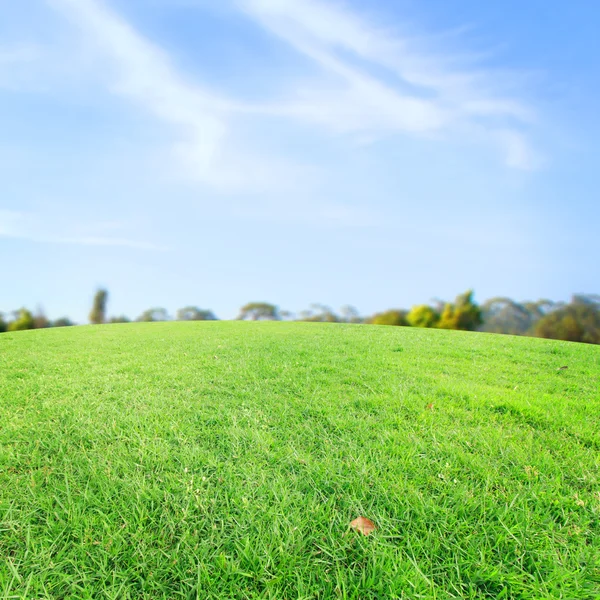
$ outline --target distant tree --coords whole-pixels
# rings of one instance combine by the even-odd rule
[[[213,321],[217,319],[213,312],[209,310],[203,309],[193,306],[189,306],[178,310],[176,318],[180,321]]]
[[[17,314],[16,318],[8,324],[8,331],[18,331],[34,329],[35,325],[34,318],[32,314],[28,309],[22,308]]]
[[[295,320],[295,316],[293,312],[287,310],[283,310],[279,312],[280,318],[282,320],[287,321],[291,321]]]
[[[561,302],[556,302],[546,299],[541,299],[535,302],[527,301],[522,303],[523,305],[530,313],[534,322],[542,318],[551,312],[567,305]]]
[[[262,302],[253,302],[245,305],[240,309],[240,313],[237,318],[239,320],[250,320],[254,321],[259,320],[280,320],[280,316],[278,308],[274,305]]]
[[[152,322],[167,321],[169,320],[169,316],[165,308],[153,308],[145,311],[136,319],[139,322]]]
[[[482,315],[483,323],[479,330],[491,333],[500,333],[516,335],[525,335],[530,329],[534,321],[534,316],[531,311],[522,304],[516,302],[509,298],[501,297],[496,297],[485,302],[482,307]]]
[[[349,305],[345,305],[340,308],[340,315],[339,319],[341,322],[348,323],[356,324],[363,323],[364,319],[360,315],[358,311],[354,306]]]
[[[34,316],[34,328],[37,329],[46,328],[52,326],[49,320],[46,316],[42,308],[38,307]]]
[[[341,319],[333,312],[331,308],[325,305],[316,303],[310,305],[309,309],[301,312],[299,316],[299,321],[312,322],[326,322],[333,323],[340,322]]]
[[[90,323],[95,324],[103,324],[106,320],[106,309],[108,298],[108,292],[104,289],[98,289],[94,297],[92,309],[90,313],[89,318]]]
[[[481,307],[483,324],[479,327],[480,331],[492,333],[500,333],[516,335],[524,335],[531,334],[536,323],[548,313],[560,307],[551,301],[544,299],[533,302],[524,302],[520,303],[505,297],[497,297],[486,301]]]
[[[121,316],[113,316],[109,319],[109,323],[113,324],[120,323],[129,323],[132,321],[128,317],[124,315],[119,315]]]
[[[570,304],[549,313],[537,322],[533,331],[534,335],[540,337],[568,341],[595,344],[600,344],[600,304],[583,301],[575,296]]]
[[[0,333],[6,332],[7,330],[8,325],[6,321],[5,322],[4,314],[2,313],[0,313]]]
[[[444,329],[475,331],[483,323],[481,310],[477,304],[473,301],[473,291],[469,290],[457,297],[454,303],[446,303],[436,327]]]
[[[416,305],[411,308],[406,317],[406,319],[409,325],[415,327],[431,328],[436,326],[440,318],[439,312],[427,305]]]
[[[572,298],[571,304],[580,304],[589,305],[594,307],[600,310],[600,295],[596,294],[575,294]]]
[[[64,327],[73,326],[75,325],[70,319],[66,317],[62,317],[51,322],[50,325],[52,327]]]
[[[399,309],[391,309],[374,315],[367,321],[371,324],[376,325],[403,326],[408,326],[407,315],[407,311]]]

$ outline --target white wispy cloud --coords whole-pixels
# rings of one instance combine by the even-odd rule
[[[88,43],[93,45],[112,72],[112,91],[130,99],[160,119],[178,128],[187,148],[193,155],[195,169],[199,176],[208,176],[226,132],[226,124],[223,114],[229,107],[228,101],[213,95],[184,81],[170,64],[168,56],[158,47],[147,40],[123,19],[103,5],[93,0],[49,0],[50,5],[61,12],[79,27]]]
[[[535,170],[542,166],[544,162],[543,158],[535,152],[533,152],[526,136],[518,131],[507,129],[500,129],[495,132],[498,142],[505,151],[506,159],[506,164],[511,167],[524,170]]]
[[[78,230],[82,228],[80,224],[72,223],[66,223],[65,219],[54,219],[46,215],[36,214],[0,209],[0,237],[19,239],[40,243],[61,244],[84,246],[107,246],[128,248],[142,250],[161,251],[166,249],[156,244],[131,239],[101,235],[78,234]]]
[[[131,24],[99,0],[46,0],[53,7],[74,23],[107,67],[111,90],[173,127],[175,137],[171,151],[181,171],[196,180],[224,190],[264,190],[307,179],[307,167],[287,160],[281,152],[262,157],[250,143],[242,144],[235,131],[235,119],[278,118],[309,122],[338,134],[351,134],[361,142],[395,134],[456,137],[502,147],[507,166],[519,169],[533,169],[541,163],[530,142],[527,128],[536,115],[529,106],[504,92],[502,82],[511,83],[506,76],[480,68],[457,68],[453,56],[440,56],[422,49],[414,40],[375,25],[341,4],[323,0],[231,0],[233,6],[315,63],[318,68],[312,81],[304,79],[293,92],[281,90],[286,99],[252,105],[215,92],[176,70],[167,52],[138,32]],[[396,81],[381,75],[382,68]]]
[[[129,23],[106,5],[95,0],[47,0],[52,7],[60,12],[78,27],[86,41],[96,52],[101,65],[105,65],[111,91],[129,100],[174,129],[174,139],[170,152],[179,174],[224,191],[255,191],[284,186],[295,178],[306,176],[308,168],[294,164],[280,156],[261,157],[252,146],[245,149],[232,127],[232,120],[236,114],[261,113],[233,99],[220,95],[196,82],[188,80],[173,65],[168,54],[141,34]]]
[[[319,80],[312,85],[303,84],[295,100],[273,110],[324,124],[336,131],[354,131],[371,134],[397,132],[430,134],[473,131],[473,138],[481,139],[484,133],[492,144],[503,143],[507,166],[529,170],[539,162],[523,130],[535,117],[534,111],[523,102],[503,92],[503,83],[507,88],[513,82],[506,75],[481,68],[459,68],[454,64],[461,61],[447,56],[443,58],[419,47],[412,39],[376,26],[341,4],[320,0],[237,0],[238,7],[262,26],[312,60],[332,77]],[[373,74],[384,69],[398,79],[394,85]],[[368,63],[375,68],[370,72]]]

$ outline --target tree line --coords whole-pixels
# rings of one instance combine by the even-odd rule
[[[390,309],[367,317],[361,316],[355,308],[347,305],[336,312],[326,305],[314,304],[297,314],[282,310],[278,306],[265,302],[251,302],[241,307],[237,320],[252,320],[293,321],[366,324],[446,329],[520,335],[594,344],[600,344],[600,295],[574,295],[569,303],[540,300],[533,302],[518,302],[506,297],[493,298],[480,305],[474,301],[472,290],[468,290],[451,302],[436,301],[432,304],[415,305],[410,309]],[[47,318],[41,309],[33,313],[25,307],[6,316],[0,313],[0,332],[76,325],[66,317],[52,321]],[[136,318],[136,322],[181,321],[211,321],[218,320],[213,311],[191,305],[177,310],[173,318],[164,307],[149,308]],[[89,316],[89,323],[96,324],[132,322],[127,316],[108,316],[108,291],[100,288],[95,294]]]

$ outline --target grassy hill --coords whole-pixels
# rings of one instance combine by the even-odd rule
[[[376,598],[600,598],[600,347],[504,336],[386,327],[289,323],[218,322],[135,324],[43,330],[0,335],[0,598],[271,598],[275,599]],[[348,526],[359,515],[372,519],[378,529],[365,537]]]

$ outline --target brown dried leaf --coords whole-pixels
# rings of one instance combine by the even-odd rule
[[[434,406],[434,404],[432,403],[428,403],[430,404],[427,404],[425,408],[427,409],[425,410],[433,410]]]
[[[376,527],[374,523],[369,519],[365,517],[359,516],[350,523],[350,527],[366,536],[375,531]]]
[[[568,369],[568,366],[562,366],[557,369],[558,370],[564,370]]]

